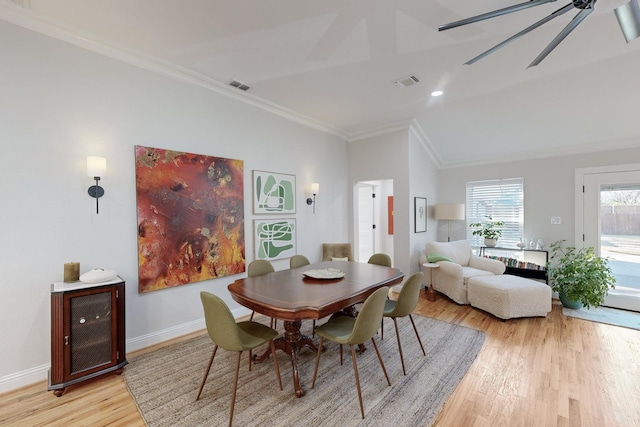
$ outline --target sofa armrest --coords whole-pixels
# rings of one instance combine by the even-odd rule
[[[499,275],[504,273],[506,269],[506,265],[501,261],[489,258],[476,256],[471,256],[469,264],[470,267],[492,272],[494,274]]]
[[[434,281],[437,281],[436,277],[447,277],[448,279],[459,280],[463,280],[463,271],[462,267],[458,264],[453,262],[447,261],[441,261],[437,262],[440,267],[433,272],[434,277]]]

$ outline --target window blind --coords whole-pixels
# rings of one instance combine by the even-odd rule
[[[524,199],[523,178],[511,178],[507,179],[467,182],[466,187],[466,205],[467,239],[473,246],[484,246],[484,238],[480,236],[472,236],[473,229],[469,228],[469,223],[482,222],[487,222],[489,216],[495,221],[503,221],[502,234],[497,245],[501,247],[514,247],[523,234],[524,214],[523,198]]]

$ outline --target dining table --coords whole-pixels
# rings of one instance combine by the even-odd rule
[[[331,315],[357,315],[354,305],[363,301],[376,290],[384,286],[392,286],[401,282],[404,277],[404,273],[395,268],[366,263],[347,261],[326,261],[296,268],[277,271],[260,276],[241,278],[227,286],[233,299],[238,303],[254,311],[273,318],[280,319],[284,322],[284,334],[276,339],[274,343],[276,348],[286,353],[291,358],[295,395],[300,398],[305,394],[301,381],[298,366],[298,356],[301,349],[306,346],[314,352],[318,350],[311,337],[301,333],[302,320],[318,320]],[[256,360],[262,360],[270,355],[269,349]]]

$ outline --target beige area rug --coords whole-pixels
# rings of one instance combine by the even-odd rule
[[[586,309],[587,308],[574,309],[563,307],[562,311],[565,316],[578,318],[591,321],[640,330],[640,313],[632,311],[623,310],[606,307],[601,307]]]
[[[330,342],[320,358],[320,366],[315,388],[311,390],[315,353],[305,348],[300,352],[299,365],[305,396],[296,399],[294,393],[290,359],[282,351],[278,353],[284,391],[279,391],[272,359],[253,365],[252,372],[248,370],[248,354],[243,352],[234,418],[234,426],[332,426],[429,426],[475,359],[486,337],[483,332],[421,316],[413,315],[427,353],[423,356],[408,318],[398,319],[407,373],[403,377],[392,320],[385,320],[384,340],[376,337],[392,386],[387,385],[374,350],[370,343],[363,354],[357,354],[366,418],[361,419],[350,354],[346,346],[344,365],[339,364],[339,345]],[[207,334],[181,342],[130,359],[123,375],[143,417],[149,426],[218,426],[227,424],[228,420],[236,354],[222,350],[218,351],[200,400],[194,401],[213,347]],[[312,321],[304,321],[302,330],[310,333]]]

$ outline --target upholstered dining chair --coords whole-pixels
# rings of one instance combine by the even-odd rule
[[[390,256],[384,253],[375,253],[369,258],[368,263],[371,264],[375,264],[383,266],[390,267],[392,266],[392,262]]]
[[[249,277],[261,276],[276,271],[270,261],[266,260],[253,260],[249,265],[247,269],[247,273]],[[277,325],[277,320],[271,317],[270,323],[270,327],[275,328]],[[252,311],[250,318],[252,320],[256,311]]]
[[[290,268],[295,268],[303,266],[311,264],[310,263],[310,261],[303,255],[295,255],[290,258],[289,262]]]
[[[426,357],[426,354],[417,329],[413,319],[411,315],[418,303],[420,289],[424,278],[423,273],[419,272],[414,274],[406,281],[402,287],[397,300],[386,299],[384,308],[382,321],[383,323],[385,317],[391,318],[394,323],[403,374],[406,375],[406,373],[397,321],[397,317],[409,317],[423,353]],[[381,322],[383,331],[383,325]]]
[[[354,261],[351,244],[349,243],[323,243],[323,254],[322,261],[330,261],[338,259],[344,259],[348,261]]]
[[[362,418],[365,417],[355,351],[355,346],[371,340],[387,382],[391,386],[385,366],[374,338],[381,321],[386,298],[388,294],[388,288],[382,287],[369,296],[365,301],[357,317],[342,316],[334,317],[315,330],[320,337],[313,378],[312,387],[314,389],[324,340],[325,338],[340,344],[340,362],[342,366],[342,345],[349,345],[351,350],[351,356]]]
[[[252,358],[252,350],[261,345],[268,342],[270,346],[280,390],[282,390],[282,384],[275,347],[273,340],[279,333],[275,330],[259,323],[251,321],[236,322],[226,303],[216,295],[202,291],[200,294],[205,316],[205,321],[208,333],[214,345],[213,351],[197,395],[196,400],[199,400],[208,375],[218,348],[220,347],[228,351],[238,352],[236,364],[229,419],[229,427],[232,424],[239,373],[239,369],[242,351],[249,350],[249,370],[251,370]]]

